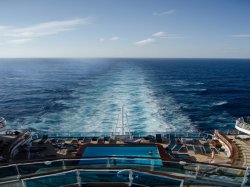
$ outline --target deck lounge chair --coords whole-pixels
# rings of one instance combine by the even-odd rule
[[[170,153],[172,154],[168,154],[173,158],[176,159],[187,160],[191,159],[190,155],[189,154],[181,153],[183,154],[178,154]]]
[[[183,144],[175,144],[175,146],[170,150],[175,151],[179,152],[183,146]]]
[[[140,137],[139,139],[133,140],[126,140],[125,143],[141,143],[142,139]]]
[[[172,150],[176,145],[175,142],[170,142],[170,143],[167,147],[166,149],[168,150]]]
[[[170,142],[168,146],[167,145],[166,150],[171,150],[175,147],[176,143],[175,138],[176,137],[170,136],[169,142]]]
[[[104,144],[104,137],[99,137],[97,141],[97,144]]]
[[[116,144],[117,140],[110,138],[109,140],[109,144]]]
[[[198,146],[194,146],[194,150],[196,154],[204,154],[205,152],[206,151],[202,148],[204,147]]]
[[[110,137],[104,137],[104,141],[110,142],[109,141]]]
[[[89,144],[91,142],[91,138],[84,138],[84,143]]]
[[[158,143],[162,143],[162,139],[161,134],[156,134],[156,142]]]
[[[211,154],[212,152],[210,147],[209,144],[204,144],[203,147],[205,151],[206,154]]]

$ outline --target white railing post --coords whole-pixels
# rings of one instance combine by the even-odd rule
[[[150,171],[154,171],[154,161],[155,160],[151,159],[150,164]]]
[[[21,175],[19,171],[18,166],[16,163],[15,165],[17,172],[18,176],[17,174],[17,179],[20,179]]]
[[[248,178],[247,179],[248,173],[248,166],[245,171],[244,177],[242,182],[241,187],[244,187],[247,182]]]
[[[110,159],[108,157],[106,167],[109,168],[111,167],[110,163]]]
[[[22,181],[22,185],[23,187],[27,187],[26,183],[23,179]]]
[[[64,171],[66,168],[64,159],[62,159],[63,169]]]
[[[81,185],[81,181],[80,172],[77,168],[76,172],[77,176],[77,182],[80,187]]]
[[[133,172],[130,168],[129,173],[129,184],[128,185],[129,187],[132,186],[133,182]]]

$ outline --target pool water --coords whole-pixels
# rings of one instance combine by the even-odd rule
[[[134,146],[136,147],[130,146],[90,146],[85,148],[82,154],[83,157],[102,157],[113,156],[132,157],[140,157],[157,158],[161,158],[159,154],[158,148],[155,146]]]

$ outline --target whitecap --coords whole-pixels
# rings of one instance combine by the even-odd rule
[[[220,101],[212,103],[212,106],[220,106],[224,105],[228,103],[227,101]]]

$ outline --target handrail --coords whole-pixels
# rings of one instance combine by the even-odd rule
[[[117,172],[117,177],[119,172],[124,172],[122,171],[128,172],[128,181],[126,182],[123,180],[120,182],[124,183],[128,183],[130,184],[129,186],[133,184],[133,173],[137,174],[140,173],[142,177],[143,175],[150,176],[160,177],[160,178],[169,180],[170,179],[176,182],[180,182],[180,187],[182,183],[183,185],[184,179],[184,177],[176,176],[169,174],[164,174],[160,172],[154,172],[146,170],[134,168],[132,167],[119,168],[109,169],[104,168],[88,169],[83,169],[79,167],[74,168],[70,169],[69,169],[57,171],[58,172],[50,172],[50,174],[42,174],[26,177],[20,179],[24,182],[25,182],[33,179],[42,178],[50,176],[54,176],[64,174],[71,173],[75,173],[76,181],[77,181],[79,185],[83,182],[80,177],[80,172],[89,172],[87,171],[93,172],[97,171],[99,174],[100,170],[102,172],[108,172],[112,171]],[[103,181],[98,181],[98,183],[106,183]],[[161,185],[162,183],[162,181],[158,181],[160,182]],[[158,182],[156,181],[155,181],[156,183]]]
[[[28,132],[24,132],[26,133],[20,135],[11,145],[9,149],[9,156],[8,154],[9,159],[13,159],[14,158],[16,149],[21,145],[25,144],[28,140],[29,142],[30,137],[31,138],[29,133]]]
[[[229,154],[229,158],[234,160],[236,156],[236,154],[238,151],[238,150],[235,144],[226,136],[221,133],[217,130],[215,132],[215,136],[217,136],[228,148],[230,153]]]
[[[107,137],[111,137],[115,134],[112,132],[56,132],[58,133],[52,132],[31,132],[33,140],[38,139],[45,137],[52,138],[87,138],[101,136]],[[206,138],[210,139],[212,138],[212,134],[203,132],[134,132],[130,131],[132,132],[127,132],[124,134],[132,134],[130,135],[138,138],[143,137],[148,137],[146,136],[151,135],[155,136],[156,134],[160,134],[164,136],[167,136],[172,135],[176,137],[181,137],[190,138],[188,137],[195,138]]]
[[[243,177],[245,169],[234,168],[234,167],[215,166],[203,163],[192,163],[184,162],[186,163],[178,162],[166,161],[162,161],[163,166],[156,163],[158,162],[150,162],[149,158],[140,159],[124,158],[114,158],[106,157],[104,158],[93,158],[71,159],[62,159],[51,161],[40,162],[32,163],[26,163],[14,164],[7,166],[0,167],[0,172],[8,171],[12,172],[6,177],[0,177],[0,181],[8,181],[22,177],[33,175],[35,172],[35,170],[39,170],[44,168],[53,169],[51,171],[56,171],[64,169],[68,169],[77,167],[84,168],[95,168],[99,165],[105,168],[111,169],[114,168],[121,168],[131,166],[131,164],[137,167],[142,167],[145,169],[150,170],[153,168],[153,171],[157,171],[165,173],[171,173],[175,175],[193,176],[197,171],[200,177],[207,177],[212,176],[209,179],[213,180],[214,175],[218,175],[217,181],[220,177],[223,170],[224,176],[228,177],[233,180],[237,179],[238,182],[243,180]],[[47,173],[50,172],[46,170],[41,170],[40,173]],[[143,160],[149,161],[147,163],[139,162]],[[150,167],[154,163],[156,167]],[[213,173],[207,172],[212,170],[213,168]],[[16,173],[13,176],[13,172]],[[161,161],[159,158],[158,161]]]
[[[65,157],[57,158],[53,157],[41,159],[27,160],[19,160],[18,162],[14,162],[2,164],[0,164],[0,170],[2,166],[3,167],[21,164],[44,163],[45,161],[49,161],[53,162],[65,160],[70,160],[89,159],[120,159],[145,159],[158,160],[161,158],[149,157],[151,158],[147,157],[139,156],[141,157],[131,156],[93,156],[89,157],[78,156],[74,157]],[[218,167],[222,167],[222,165],[214,163],[201,162],[197,161],[193,161],[185,160],[185,163],[191,164],[195,164],[208,165]],[[223,167],[227,168],[244,170],[245,168],[246,167],[231,166],[227,165],[223,165]],[[160,159],[165,163],[180,163],[180,161],[176,160]]]

